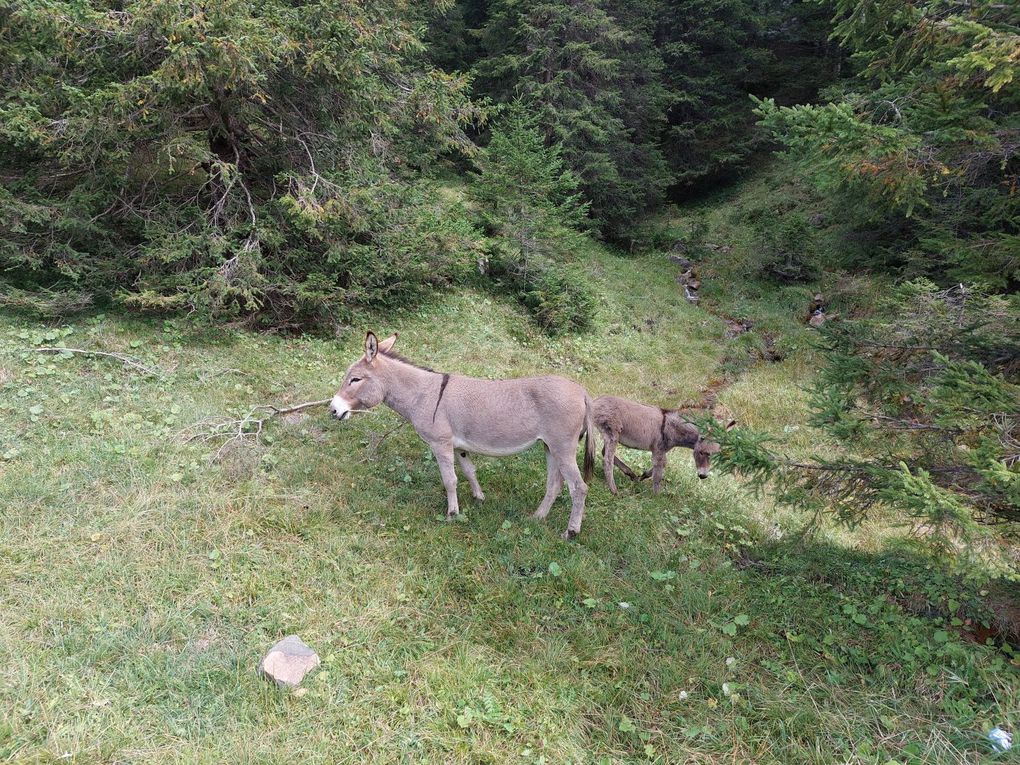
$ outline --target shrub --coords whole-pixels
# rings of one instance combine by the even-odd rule
[[[748,214],[757,251],[756,256],[756,267],[760,276],[786,283],[809,281],[819,277],[818,259],[815,254],[818,247],[817,235],[804,213],[781,206],[771,206]]]

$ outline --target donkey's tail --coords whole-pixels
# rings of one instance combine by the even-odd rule
[[[583,464],[583,478],[586,483],[591,480],[594,470],[596,444],[594,431],[595,427],[593,413],[592,399],[585,393],[585,450]]]

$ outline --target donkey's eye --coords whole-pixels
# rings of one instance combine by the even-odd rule
[[[349,383],[352,384],[356,383],[361,381],[362,378],[359,378],[355,377],[350,379]]]

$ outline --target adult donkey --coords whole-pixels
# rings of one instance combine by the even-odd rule
[[[422,439],[433,449],[447,495],[449,519],[459,515],[455,455],[476,499],[484,500],[469,453],[501,457],[521,452],[542,440],[547,460],[546,493],[533,517],[545,519],[566,480],[573,503],[565,538],[577,536],[581,527],[589,480],[593,471],[595,445],[590,397],[580,385],[561,377],[547,376],[502,380],[488,380],[436,372],[411,363],[392,351],[397,334],[379,342],[371,331],[366,336],[364,356],[349,367],[341,387],[330,403],[330,411],[342,421],[353,412],[366,410],[383,403],[409,421]],[[581,434],[585,435],[584,478],[577,467],[576,450]]]

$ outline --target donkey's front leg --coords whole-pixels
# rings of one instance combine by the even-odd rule
[[[653,451],[652,481],[653,479],[653,493],[657,494],[661,492],[661,485],[665,470],[666,464],[666,459],[667,451],[657,449]]]
[[[439,468],[444,486],[446,490],[448,504],[447,519],[454,519],[459,513],[459,506],[457,494],[457,479],[454,464],[454,452],[452,444],[432,445],[432,450]]]

